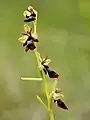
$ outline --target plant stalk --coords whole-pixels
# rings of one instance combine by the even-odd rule
[[[50,120],[54,120],[54,117],[52,109],[52,95],[49,94],[47,83],[46,77],[42,68],[42,70],[39,69],[42,80],[43,80],[45,92],[47,99],[48,103],[48,107],[46,108],[48,108],[48,112],[49,114]],[[37,46],[36,49],[34,51],[36,58],[38,66],[39,66],[40,63],[39,58],[37,54]],[[36,31],[37,17],[36,15],[36,20],[34,22],[34,34],[36,35],[37,34]]]

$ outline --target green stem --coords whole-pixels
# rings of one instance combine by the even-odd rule
[[[42,70],[38,69],[40,70],[40,74],[43,80],[45,91],[45,92],[47,99],[48,103],[48,107],[46,108],[48,108],[48,112],[50,117],[50,120],[54,120],[54,117],[52,109],[52,95],[49,95],[47,83],[46,77],[43,71],[43,68]],[[37,46],[36,49],[34,51],[36,58],[38,66],[39,66],[40,63],[39,58],[37,54]],[[34,33],[36,36],[36,27],[37,21],[37,17],[36,15],[36,20],[34,22]],[[44,107],[45,107],[45,106],[44,105]]]
[[[33,22],[34,26],[34,33],[36,36],[36,31],[37,19],[37,11],[36,14],[36,20]]]
[[[44,85],[45,89],[45,92],[48,100],[48,92],[47,81],[44,73],[43,70],[40,70],[40,74],[43,80]],[[39,59],[37,53],[37,49],[34,50],[34,51],[38,65],[39,67]]]
[[[50,116],[50,120],[54,120],[54,118],[53,111],[50,111],[49,116]]]
[[[44,83],[45,91],[47,97],[48,99],[48,90],[46,78],[44,73],[43,70],[40,70],[40,74],[42,78]],[[37,54],[37,46],[36,49],[34,51],[36,58],[38,66],[39,66],[40,62]],[[34,23],[34,34],[36,34],[36,28],[37,18],[36,21]]]
[[[51,93],[48,98],[48,107],[50,120],[54,120],[54,115],[52,109],[52,93]]]
[[[34,33],[36,36],[36,26],[37,22],[35,20],[34,25]]]

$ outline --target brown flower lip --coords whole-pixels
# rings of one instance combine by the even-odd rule
[[[34,42],[38,42],[38,39],[36,39],[31,36],[29,36],[25,43],[24,42],[23,46],[26,46],[25,51],[27,52],[29,50],[33,51],[36,47],[34,44]]]
[[[59,76],[59,74],[49,68],[49,66],[43,65],[44,67],[44,69],[43,69],[46,75],[48,72],[49,77],[52,78],[58,78]]]
[[[25,53],[26,52],[30,49],[32,52],[36,47],[33,43],[28,45],[27,45],[25,49]]]
[[[57,99],[59,100],[54,100],[54,103],[56,103],[58,107],[62,108],[63,109],[68,110],[68,108],[65,104],[61,99]]]

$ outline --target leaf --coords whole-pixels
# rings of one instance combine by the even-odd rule
[[[30,16],[32,14],[30,12],[26,10],[26,12],[25,10],[23,14],[25,18],[27,17],[25,16]]]
[[[27,80],[38,81],[42,81],[42,78],[27,78],[21,77],[21,80]]]
[[[48,107],[46,105],[38,95],[36,95],[37,98],[40,103],[44,106],[47,111],[48,111]]]
[[[29,30],[31,29],[28,24],[24,24],[24,29],[26,33],[31,31]]]
[[[28,38],[28,36],[26,35],[21,36],[18,40],[22,43],[26,43],[25,42]]]

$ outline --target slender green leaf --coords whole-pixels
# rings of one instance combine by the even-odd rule
[[[38,81],[42,81],[42,78],[27,78],[21,77],[21,80],[27,80]]]
[[[48,111],[48,107],[46,105],[38,95],[36,95],[37,98],[40,103],[44,106],[47,111]]]

